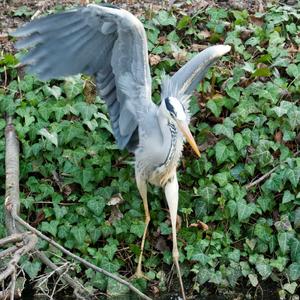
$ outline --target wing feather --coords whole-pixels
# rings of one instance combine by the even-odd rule
[[[21,63],[25,64],[30,72],[36,74],[39,78],[44,80],[82,73],[95,76],[98,90],[100,95],[107,103],[114,134],[120,149],[127,147],[132,150],[137,142],[138,120],[142,119],[140,113],[148,110],[148,107],[154,105],[151,100],[151,80],[148,62],[147,43],[145,32],[141,22],[127,11],[104,5],[90,5],[86,7],[40,18],[29,23],[16,31],[12,35],[22,39],[15,44],[18,49],[29,49],[28,53],[21,59]]]
[[[166,77],[163,81],[162,94],[162,98],[164,98],[172,96],[177,98],[182,101],[186,109],[188,109],[188,101],[189,97],[193,92],[197,86],[204,77],[207,71],[219,58],[225,54],[230,51],[231,47],[227,45],[216,45],[207,48],[198,54],[194,57],[181,68],[171,77]]]

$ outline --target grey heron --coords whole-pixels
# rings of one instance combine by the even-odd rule
[[[230,50],[230,45],[218,45],[209,47],[193,58],[171,77],[165,76],[162,83],[160,105],[154,104],[151,99],[151,79],[148,58],[147,39],[142,23],[128,11],[108,5],[89,5],[72,10],[43,17],[32,21],[16,31],[12,35],[21,39],[16,44],[17,49],[29,49],[28,53],[21,59],[21,63],[27,66],[28,72],[35,74],[42,80],[67,76],[82,73],[90,75],[95,77],[98,91],[107,104],[114,136],[120,149],[126,148],[135,154],[135,174],[137,186],[143,202],[145,213],[145,227],[141,244],[141,249],[136,272],[136,276],[143,277],[142,268],[143,249],[150,217],[147,196],[147,183],[162,187],[169,207],[172,231],[173,249],[172,253],[178,276],[182,293],[185,299],[184,288],[180,271],[176,232],[176,222],[178,203],[178,183],[176,173],[177,166],[181,156],[184,141],[187,140],[196,154],[200,156],[197,145],[188,127],[190,119],[188,107],[190,96],[211,65],[219,58]]]

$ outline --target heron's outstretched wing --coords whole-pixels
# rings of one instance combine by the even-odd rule
[[[163,83],[162,93],[162,97],[165,98],[171,96],[177,97],[179,100],[182,99],[186,100],[193,92],[196,88],[198,83],[202,80],[206,73],[209,67],[218,59],[225,54],[230,51],[231,47],[227,45],[215,45],[207,48],[194,57],[181,68],[170,78],[166,78]]]
[[[88,7],[80,8],[40,18],[31,22],[14,32],[13,36],[23,38],[15,44],[18,49],[29,49],[28,53],[21,59],[21,63],[27,65],[28,71],[35,74],[42,80],[83,73],[95,76],[98,89],[102,98],[107,102],[114,134],[120,149],[133,147],[137,136],[138,120],[138,113],[146,109],[150,105],[154,105],[151,100],[151,80],[148,62],[147,43],[145,32],[143,26],[138,19],[128,12],[124,10],[104,5],[89,5]]]

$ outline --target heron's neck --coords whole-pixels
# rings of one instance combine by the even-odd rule
[[[167,142],[166,148],[167,146],[169,150],[168,152],[165,160],[163,164],[169,164],[169,162],[173,160],[176,153],[176,150],[178,138],[178,131],[176,125],[172,122],[165,116],[161,110],[160,109],[159,114],[161,114],[158,119],[163,137],[163,141]]]

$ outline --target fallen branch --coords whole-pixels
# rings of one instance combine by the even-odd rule
[[[266,179],[273,173],[275,172],[280,165],[278,165],[262,176],[260,177],[256,180],[252,182],[251,182],[245,186],[246,190],[248,190],[257,185]]]
[[[49,267],[54,271],[60,276],[62,276],[62,279],[66,281],[74,290],[74,293],[78,291],[83,291],[81,294],[85,293],[84,299],[86,299],[89,297],[90,293],[82,284],[75,279],[71,278],[72,277],[67,274],[66,274],[55,264],[42,252],[40,251],[36,251],[34,254],[39,260]],[[83,296],[82,294],[78,299],[79,298]]]
[[[11,260],[9,261],[5,270],[1,273],[0,274],[0,283],[6,278],[15,274],[17,266],[22,256],[26,254],[34,249],[37,243],[37,237],[35,234],[29,233],[24,233],[23,236],[23,245],[17,250],[14,253]],[[12,278],[12,284],[13,282],[14,275]]]
[[[262,182],[270,176],[283,164],[287,162],[287,160],[284,161],[280,163],[269,171],[254,181],[249,183],[245,186],[246,190],[248,190]],[[294,153],[294,157],[297,157],[300,153],[300,151],[298,151]]]
[[[5,150],[5,158],[6,180],[5,205],[5,217],[6,227],[9,235],[15,234],[21,232],[16,226],[15,222],[11,216],[10,212],[13,212],[15,214],[19,214],[20,207],[19,194],[19,143],[17,139],[15,129],[12,123],[12,118],[8,116],[7,121],[7,125],[5,129],[5,139],[6,143]]]

